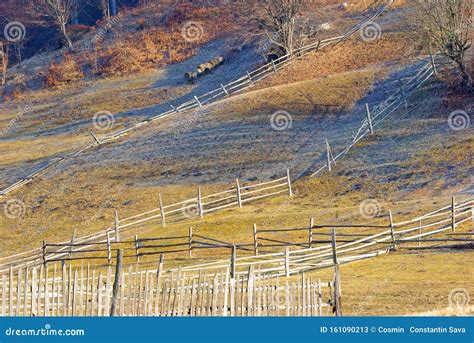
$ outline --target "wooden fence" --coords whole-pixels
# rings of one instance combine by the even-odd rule
[[[81,237],[77,237],[73,234],[70,241],[57,243],[43,241],[41,248],[36,249],[6,257],[0,259],[0,274],[8,272],[10,267],[17,268],[26,266],[36,266],[51,261],[74,259],[71,255],[80,256],[77,254],[98,253],[102,250],[108,249],[108,258],[110,259],[111,242],[135,244],[136,257],[139,258],[139,249],[144,255],[149,246],[144,245],[140,250],[140,246],[144,241],[139,242],[137,238],[133,241],[121,239],[120,236],[136,228],[143,228],[144,225],[165,226],[167,222],[175,222],[187,219],[203,218],[206,213],[210,213],[230,207],[241,207],[250,202],[286,193],[292,197],[292,185],[290,171],[287,169],[286,176],[273,180],[261,183],[249,184],[241,183],[237,178],[235,186],[230,189],[210,195],[204,195],[201,188],[198,188],[196,197],[170,205],[164,205],[161,195],[158,196],[159,207],[139,214],[124,218],[120,218],[116,210],[114,225],[101,232]],[[185,237],[163,238],[150,239],[148,243],[161,240],[180,239]],[[187,242],[175,242],[177,248],[187,246]],[[90,258],[84,255],[84,259]],[[154,248],[158,248],[155,244]]]
[[[236,244],[193,232],[193,228],[189,227],[186,231],[188,235],[139,238],[136,234],[134,239],[115,242],[108,238],[106,242],[88,243],[45,243],[43,248],[44,258],[44,263],[48,264],[52,262],[93,260],[106,262],[111,265],[115,256],[113,255],[119,248],[125,252],[124,258],[134,261],[139,262],[142,257],[158,255],[184,253],[184,256],[195,257],[196,251],[213,249],[217,252],[230,252],[233,247],[240,251],[244,252],[253,253],[253,244]],[[84,249],[78,249],[82,247],[87,247]]]
[[[396,250],[398,246],[411,242],[432,241],[447,241],[447,238],[438,238],[426,239],[427,237],[449,232],[454,232],[456,227],[473,219],[473,199],[456,205],[454,197],[452,204],[422,216],[408,221],[396,223],[390,211],[387,220],[387,225],[349,224],[313,224],[305,228],[299,228],[260,230],[260,234],[268,232],[283,232],[307,231],[309,239],[305,242],[287,242],[279,240],[270,244],[263,244],[259,242],[272,240],[267,238],[258,236],[258,232],[254,233],[254,256],[233,257],[229,260],[223,260],[183,267],[182,270],[188,273],[218,270],[230,267],[237,271],[243,271],[250,266],[257,268],[263,273],[276,276],[289,275],[332,266],[341,263],[346,263],[378,256]],[[264,247],[285,247],[285,251],[261,254],[258,249]],[[469,239],[457,239],[459,241],[473,241]],[[293,246],[297,246],[296,250],[289,250]],[[456,239],[448,238],[452,241]]]
[[[340,294],[340,278],[336,274],[332,282],[322,282],[318,279],[310,278],[303,274],[296,278],[270,278],[250,268],[248,273],[231,275],[228,268],[212,275],[192,277],[180,272],[164,276],[160,269],[156,271],[139,270],[137,265],[130,265],[127,273],[122,272],[122,263],[118,260],[114,274],[111,267],[106,270],[86,268],[74,269],[70,266],[56,264],[44,267],[22,268],[1,277],[1,316],[196,316],[317,316],[341,314],[340,301],[335,300]]]
[[[438,75],[434,57],[430,55],[430,61],[414,72],[413,76],[404,81],[400,80],[400,87],[390,96],[378,105],[372,108],[366,103],[365,110],[364,119],[352,139],[346,147],[334,155],[329,141],[326,141],[327,147],[326,153],[324,158],[325,162],[321,167],[312,173],[310,177],[315,177],[325,170],[331,171],[337,160],[343,157],[348,153],[350,149],[366,136],[374,134],[375,128],[381,124],[384,120],[402,106],[408,107],[407,101],[422,85],[434,75]]]
[[[258,82],[286,67],[292,64],[295,60],[300,59],[310,53],[323,48],[337,44],[346,40],[358,32],[368,23],[372,21],[384,13],[394,0],[383,1],[384,5],[353,27],[343,35],[323,40],[319,40],[310,44],[294,50],[292,54],[287,54],[276,59],[252,71],[248,71],[245,75],[231,82],[200,96],[195,96],[190,100],[177,107],[172,107],[170,110],[152,117],[129,128],[120,131],[110,136],[101,139],[101,143],[105,143],[116,139],[123,136],[136,129],[141,127],[146,124],[173,114],[203,107],[205,105],[217,102],[253,86]]]
[[[294,55],[286,55],[263,66],[233,81],[214,90],[200,96],[195,96],[190,100],[177,107],[171,106],[171,109],[135,124],[131,127],[119,131],[109,136],[99,138],[93,135],[94,141],[93,143],[62,157],[56,158],[34,172],[2,190],[0,190],[0,197],[8,194],[30,183],[36,178],[55,166],[94,148],[99,145],[113,141],[128,134],[130,132],[157,120],[162,119],[171,115],[195,109],[201,108],[207,104],[216,103],[230,96],[241,92],[274,73],[290,65],[296,60],[301,58],[314,51],[343,42],[356,33],[367,23],[382,15],[393,1],[390,0],[378,10],[356,25],[343,35],[324,40],[320,40],[295,50]]]

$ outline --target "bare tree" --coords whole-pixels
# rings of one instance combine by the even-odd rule
[[[102,13],[104,17],[105,18],[106,18],[108,22],[110,19],[110,13],[109,0],[101,0],[101,7]]]
[[[256,17],[258,24],[265,32],[268,38],[272,43],[280,48],[287,54],[292,54],[294,49],[297,44],[298,37],[302,31],[297,29],[297,17],[303,5],[303,0],[261,0],[256,2],[254,9],[254,14]]]
[[[73,45],[67,33],[66,26],[70,19],[73,14],[74,0],[36,0],[39,9],[45,14],[53,19],[59,27],[70,49],[73,50]]]
[[[0,58],[1,78],[1,83],[3,86],[6,82],[6,76],[7,72],[9,55],[8,52],[8,46],[2,42],[0,40]]]
[[[466,67],[465,58],[466,52],[472,45],[472,11],[472,0],[414,0],[416,11],[416,25],[418,26],[421,40],[431,49],[435,49],[455,63],[461,74],[463,85],[474,86],[472,78]]]

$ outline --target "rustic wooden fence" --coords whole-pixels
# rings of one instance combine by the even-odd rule
[[[253,86],[258,82],[286,67],[292,64],[295,60],[300,59],[310,53],[323,48],[337,44],[346,40],[358,32],[368,23],[372,21],[384,13],[394,0],[388,1],[383,1],[383,5],[366,18],[353,27],[343,35],[323,40],[319,40],[310,44],[294,50],[292,54],[287,54],[276,59],[252,71],[248,71],[245,75],[231,82],[200,96],[195,96],[190,100],[177,107],[173,107],[168,111],[159,114],[136,124],[132,127],[122,130],[110,136],[100,139],[101,143],[105,143],[114,140],[127,134],[131,131],[141,127],[146,124],[173,114],[190,110],[201,108],[205,105],[217,102]]]
[[[294,55],[285,55],[263,66],[258,68],[235,80],[214,90],[200,96],[195,96],[190,100],[177,107],[171,106],[171,109],[135,124],[130,127],[119,131],[109,136],[99,138],[93,135],[94,142],[64,156],[56,158],[39,169],[2,190],[0,190],[0,197],[4,196],[30,183],[36,178],[43,174],[53,167],[94,148],[99,145],[113,141],[131,132],[157,120],[162,119],[171,115],[195,109],[199,109],[206,105],[218,102],[228,97],[241,92],[274,73],[290,65],[296,60],[301,58],[314,51],[343,42],[360,30],[364,25],[382,15],[393,1],[390,0],[378,10],[373,13],[367,18],[360,22],[343,35],[315,42],[295,50]]]
[[[156,271],[139,270],[137,265],[130,265],[127,272],[122,272],[122,264],[119,257],[114,274],[111,266],[107,269],[75,268],[57,264],[30,268],[26,267],[2,276],[1,283],[1,316],[8,316],[250,316],[317,316],[341,314],[340,297],[340,277],[336,274],[332,282],[322,282],[318,279],[308,277],[304,274],[292,279],[284,278],[269,278],[250,267],[248,273],[231,275],[228,269],[206,276],[188,276],[183,271],[165,276],[160,268]]]
[[[101,262],[107,261],[107,264],[111,265],[115,256],[112,255],[119,249],[124,251],[124,259],[128,259],[134,261],[139,262],[141,258],[156,255],[172,254],[179,257],[178,253],[185,253],[184,256],[195,257],[196,251],[213,249],[216,253],[230,252],[233,247],[242,252],[253,253],[253,244],[236,244],[193,232],[193,227],[188,227],[186,235],[181,235],[139,238],[136,234],[134,239],[115,242],[108,238],[106,242],[86,243],[45,243],[43,249],[44,259],[43,257],[44,264],[63,261],[74,261],[93,260]],[[84,249],[78,249],[81,247],[87,247]]]
[[[460,241],[465,242],[473,240],[466,238],[426,238],[449,232],[454,232],[456,227],[473,219],[473,209],[474,199],[456,204],[454,197],[452,204],[412,220],[396,223],[390,211],[385,225],[349,224],[312,224],[306,228],[299,228],[260,230],[260,234],[268,232],[292,232],[306,230],[308,234],[308,242],[292,242],[279,240],[270,244],[259,243],[270,239],[258,236],[258,232],[254,233],[254,255],[238,257],[233,256],[229,259],[183,267],[181,270],[188,273],[218,270],[225,268],[232,268],[237,271],[243,271],[250,266],[257,268],[263,273],[276,276],[289,275],[332,266],[341,263],[346,263],[378,256],[397,250],[397,247],[410,242],[429,242]],[[264,247],[270,248],[277,247],[286,247],[284,252],[267,253],[261,254],[258,250]],[[296,246],[296,250],[290,250],[291,246]]]
[[[437,69],[434,56],[430,56],[430,61],[415,71],[413,76],[404,81],[399,80],[400,87],[393,94],[376,106],[370,108],[369,104],[366,103],[364,117],[365,117],[356,133],[346,147],[334,155],[334,153],[331,148],[330,142],[326,139],[326,146],[325,163],[310,175],[315,177],[325,170],[331,172],[337,160],[345,156],[349,150],[367,135],[373,135],[376,127],[380,125],[384,120],[402,106],[408,107],[408,99],[428,80],[434,75],[437,75]]]
[[[157,196],[159,207],[125,218],[120,218],[116,210],[114,225],[101,232],[77,238],[74,232],[70,241],[57,243],[43,241],[41,248],[36,249],[6,257],[0,259],[0,274],[8,271],[10,267],[17,268],[26,266],[37,266],[50,261],[74,259],[71,255],[80,256],[77,254],[98,253],[106,247],[110,256],[111,242],[122,242],[135,244],[135,251],[141,250],[144,255],[147,249],[146,245],[140,249],[140,245],[145,241],[138,242],[137,238],[132,242],[119,237],[136,228],[141,228],[145,225],[150,225],[154,227],[166,226],[166,222],[175,222],[187,219],[203,218],[205,214],[231,207],[241,207],[250,202],[282,194],[293,195],[290,171],[287,169],[286,176],[273,180],[260,183],[248,184],[241,182],[237,179],[234,187],[218,193],[207,195],[203,194],[201,187],[198,188],[196,197],[170,205],[164,205],[161,195]],[[188,245],[182,242],[176,242],[176,247],[182,247]],[[157,238],[156,241],[170,239],[174,238]],[[156,240],[152,238],[148,243]],[[138,259],[140,253],[136,252]],[[95,257],[82,257],[86,259]]]

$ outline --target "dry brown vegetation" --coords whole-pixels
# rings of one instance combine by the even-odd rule
[[[119,42],[113,47],[107,50],[107,55],[103,56],[104,62],[98,72],[107,76],[121,76],[159,67],[166,64],[179,62],[187,59],[195,54],[195,48],[187,46],[180,32],[167,32],[162,29],[152,29],[137,35],[131,35],[126,37],[123,42]]]
[[[289,66],[285,73],[281,73],[273,75],[256,87],[261,88],[295,82],[348,72],[348,71],[379,66],[383,64],[395,63],[399,65],[408,63],[416,52],[410,43],[406,34],[400,33],[385,33],[376,42],[362,42],[358,36],[347,41],[340,43],[331,49],[313,53],[310,59],[306,57]]]
[[[45,81],[45,85],[52,87],[60,87],[81,79],[85,76],[81,68],[76,61],[70,54],[65,54],[59,63],[53,62],[48,69]]]

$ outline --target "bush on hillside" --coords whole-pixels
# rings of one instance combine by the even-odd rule
[[[190,57],[194,54],[194,49],[186,45],[180,34],[176,32],[167,32],[161,29],[152,29],[142,33],[138,37],[135,35],[128,35],[124,42],[115,44],[110,50],[108,56],[105,57],[105,62],[99,72],[108,76],[120,76],[147,70],[155,68],[166,64],[178,62]]]
[[[68,54],[63,57],[63,59],[58,63],[53,62],[48,69],[45,80],[45,84],[50,87],[59,87],[83,78],[84,74],[74,58]]]

